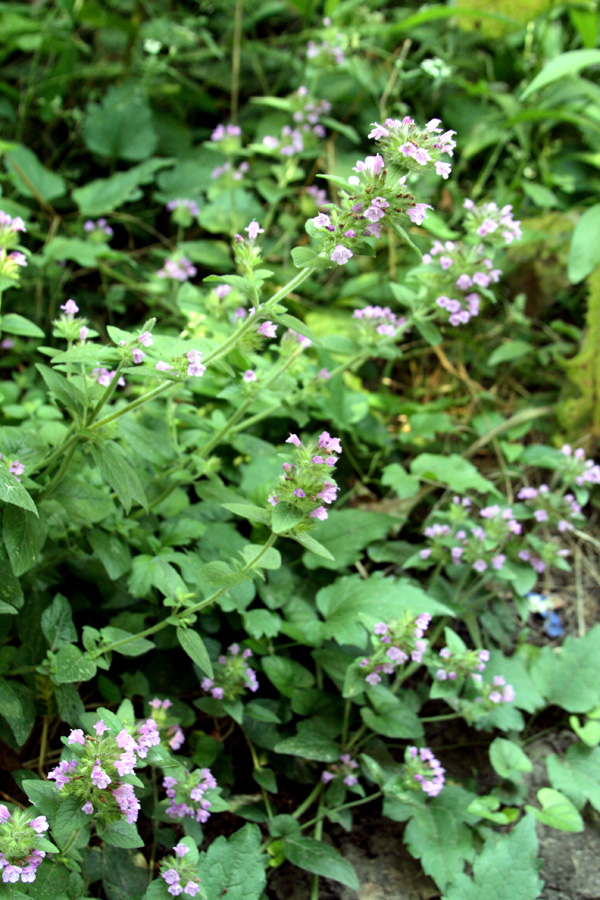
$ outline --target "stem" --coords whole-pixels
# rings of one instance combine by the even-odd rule
[[[321,840],[323,828],[323,816],[322,812],[323,806],[323,798],[321,795],[319,802],[316,821],[315,820],[314,835],[315,840]],[[310,900],[318,900],[319,892],[319,876],[315,874],[312,879],[311,888]]]
[[[65,475],[72,460],[77,448],[78,440],[75,440],[70,449],[66,455],[60,467],[55,474],[48,485],[44,489],[39,499],[44,499],[49,496],[58,485]]]
[[[324,786],[322,782],[318,782],[308,796],[292,814],[293,817],[297,819],[312,805],[322,792]]]
[[[123,358],[119,363],[112,378],[105,391],[93,410],[85,424],[90,425],[94,420],[102,408],[112,396],[116,389],[121,371],[125,363]]]
[[[231,123],[237,123],[239,95],[240,66],[241,56],[241,40],[242,30],[243,0],[236,0],[234,11],[233,46],[232,53],[231,78]]]
[[[58,861],[62,860],[74,844],[78,837],[81,831],[81,826],[75,830],[75,831],[69,840],[56,859]]]
[[[42,731],[40,741],[40,747],[38,767],[38,772],[41,778],[46,778],[45,763],[49,722],[49,716],[43,716]]]
[[[378,791],[373,794],[355,801],[351,801],[331,810],[331,812],[338,812],[346,809],[351,808],[368,803],[377,799],[383,795],[383,791]],[[303,829],[312,826],[317,820],[316,818],[300,826]]]

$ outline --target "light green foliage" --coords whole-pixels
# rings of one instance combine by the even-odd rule
[[[537,842],[535,830],[535,819],[533,815],[528,815],[507,835],[498,835],[486,841],[482,850],[473,862],[473,878],[461,873],[443,894],[443,900],[481,900],[481,896],[492,896],[497,900],[536,900],[543,885],[537,874]]]
[[[319,841],[310,838],[293,836],[287,838],[285,842],[284,851],[286,858],[295,865],[317,875],[321,875],[341,883],[354,890],[358,890],[359,883],[351,864],[346,860],[333,848]]]
[[[587,712],[600,704],[600,686],[597,676],[597,668],[600,651],[600,625],[596,625],[584,638],[578,639],[567,635],[559,656],[548,647],[544,647],[532,666],[531,675],[533,682],[549,703],[557,705],[570,712],[577,713]]]
[[[577,809],[582,809],[588,801],[595,810],[600,812],[600,749],[587,747],[582,744],[578,743],[570,746],[562,760],[556,755],[549,756],[547,760],[548,777],[554,788],[561,791],[572,800]]]
[[[572,432],[590,422],[596,425],[600,422],[600,407],[598,402],[600,379],[600,354],[598,350],[600,343],[600,267],[597,267],[589,279],[589,289],[586,318],[586,329],[580,350],[574,357],[564,362],[564,367],[572,387],[577,392],[577,396],[563,399],[559,405],[558,412],[561,423],[568,431]],[[588,244],[586,236],[586,247],[595,245]]]
[[[214,841],[206,853],[201,853],[198,865],[201,881],[207,895],[207,900],[220,900],[226,894],[229,900],[259,900],[266,881],[263,861],[260,852],[261,833],[257,826],[248,824],[227,839],[221,836]]]

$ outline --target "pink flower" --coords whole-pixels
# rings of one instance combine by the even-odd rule
[[[264,229],[261,228],[256,220],[252,220],[250,224],[244,229],[248,234],[250,240],[254,240],[259,233],[264,233]]]
[[[65,304],[61,305],[60,307],[66,315],[74,315],[79,312],[79,308],[75,302],[71,299],[68,299]]]
[[[277,334],[277,326],[271,320],[266,320],[257,328],[257,333],[270,338],[275,338]]]
[[[345,265],[353,255],[352,251],[345,247],[341,244],[338,244],[335,248],[330,257],[332,261],[336,262],[339,265]]]
[[[421,225],[424,219],[427,218],[426,209],[434,209],[430,204],[418,203],[416,206],[407,210],[407,214],[413,223],[417,225]]]
[[[133,348],[132,350],[133,360],[135,364],[139,364],[142,362],[146,355],[143,351],[138,348]]]
[[[147,347],[151,346],[153,343],[153,339],[152,335],[149,331],[145,331],[138,337],[138,341],[142,344]]]
[[[257,377],[254,371],[249,369],[244,372],[243,377],[244,382],[249,383],[256,381]]]
[[[285,442],[290,443],[297,447],[301,447],[302,443],[298,436],[294,433],[290,433],[289,437],[287,438]]]
[[[316,518],[320,520],[324,520],[328,518],[328,511],[323,507],[321,506],[309,513],[309,518]]]
[[[166,362],[162,361],[160,361],[156,363],[156,369],[160,371],[168,371],[173,369],[174,367]]]

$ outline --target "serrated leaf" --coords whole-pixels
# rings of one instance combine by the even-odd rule
[[[600,625],[596,625],[582,638],[567,636],[558,655],[548,647],[544,647],[531,667],[531,677],[536,687],[549,703],[557,705],[572,713],[585,713],[600,704],[600,682],[598,678],[598,659],[600,659]]]
[[[213,667],[203,642],[198,632],[191,628],[182,628],[178,627],[176,631],[178,640],[181,646],[192,660],[197,665],[211,678],[213,677]]]
[[[471,489],[483,492],[495,492],[494,485],[487,479],[482,476],[474,465],[457,454],[440,455],[428,453],[422,453],[412,461],[410,468],[412,473],[421,477],[432,479],[446,485],[458,493],[463,493]]]
[[[557,755],[551,755],[546,759],[549,781],[554,788],[561,791],[569,797],[578,809],[582,809],[585,803],[589,801],[596,811],[600,813],[600,748],[589,748],[581,744],[573,744],[568,749],[562,761]]]
[[[103,841],[114,847],[118,847],[127,849],[131,849],[145,846],[145,843],[139,834],[135,826],[124,821],[119,821],[108,825],[101,831],[100,835]]]
[[[259,900],[266,882],[265,868],[261,848],[261,833],[257,825],[248,824],[227,839],[223,835],[213,841],[206,853],[201,853],[198,864],[199,875],[208,900],[250,900]]]
[[[319,255],[319,253],[313,249],[306,247],[296,247],[292,249],[291,253],[294,264],[297,268],[333,268],[336,264],[332,261]]]
[[[105,441],[101,446],[93,445],[91,449],[92,455],[104,478],[114,490],[127,513],[129,513],[134,500],[147,510],[147,501],[144,490],[139,477],[127,459],[124,452],[115,441]]]
[[[24,196],[34,198],[42,197],[48,202],[63,196],[66,192],[66,183],[63,177],[45,167],[39,160],[33,151],[23,145],[17,145],[5,152],[5,163],[7,168],[13,175],[13,182],[17,190]]]
[[[97,216],[114,210],[129,202],[138,199],[143,195],[139,185],[145,184],[152,180],[156,171],[171,164],[171,160],[152,158],[124,172],[118,172],[108,178],[91,181],[84,186],[73,191],[72,195],[82,214],[86,216]]]
[[[36,505],[27,491],[14,475],[10,473],[6,465],[0,463],[0,500],[32,512],[38,516]]]
[[[407,499],[412,497],[419,491],[420,483],[419,478],[413,475],[409,475],[403,467],[396,462],[386,466],[382,471],[382,484],[391,487],[392,489],[400,499]]]
[[[306,518],[306,513],[283,501],[277,504],[273,509],[271,526],[274,533],[278,534],[282,534],[292,529]]]
[[[489,750],[490,760],[494,769],[499,776],[503,778],[508,778],[514,781],[519,779],[520,773],[532,772],[532,765],[531,761],[519,746],[512,741],[502,738],[496,738],[492,743]]]
[[[57,684],[79,682],[84,682],[89,680],[95,676],[97,667],[95,663],[83,655],[82,651],[78,647],[73,644],[66,644],[61,647],[56,656],[56,673],[55,678]]]
[[[447,785],[437,797],[422,806],[417,807],[406,828],[404,839],[411,855],[420,860],[424,870],[442,890],[463,871],[465,862],[472,862],[475,856],[475,849],[472,831],[467,822],[473,821],[467,810],[474,795],[457,786]]]
[[[332,847],[320,841],[311,838],[290,836],[286,838],[284,845],[284,853],[287,859],[295,865],[311,873],[332,879],[349,887],[353,890],[358,890],[360,886],[355,872],[350,863],[345,859]]]
[[[316,737],[312,734],[298,734],[278,742],[274,748],[275,752],[287,755],[293,755],[305,759],[331,763],[339,759],[340,751],[337,743],[330,739]]]
[[[44,331],[28,319],[16,313],[9,313],[2,316],[1,323],[1,328],[2,332],[26,337],[42,338],[46,337]]]
[[[462,874],[458,874],[444,895],[442,900],[479,900],[483,897],[492,897],[496,900],[537,900],[543,883],[538,877],[537,842],[534,815],[527,815],[509,834],[497,836],[486,841],[481,852],[474,861],[472,878]]]
[[[83,124],[83,138],[88,148],[99,155],[133,161],[138,161],[149,158],[155,150],[158,140],[153,123],[152,111],[141,95],[136,85],[130,83],[115,85],[109,89],[102,99],[101,104],[88,104]]]
[[[249,504],[241,503],[227,503],[222,504],[223,508],[236,515],[247,519],[251,521],[257,521],[267,525],[269,524],[270,516],[266,509]]]

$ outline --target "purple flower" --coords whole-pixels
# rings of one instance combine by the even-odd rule
[[[264,233],[264,229],[261,228],[256,220],[252,220],[248,226],[244,229],[248,234],[249,240],[253,241],[260,233]]]
[[[406,210],[407,214],[413,223],[420,226],[425,218],[427,218],[426,209],[434,209],[431,205],[423,203],[419,203],[414,207]]]
[[[153,343],[153,337],[150,331],[145,331],[138,337],[138,341],[143,345],[147,347],[151,346]]]
[[[256,381],[257,377],[254,371],[249,369],[244,372],[243,377],[244,382],[249,383]]]
[[[257,333],[269,338],[275,338],[277,334],[277,326],[273,322],[269,320],[265,320],[257,329]]]
[[[189,363],[187,373],[188,376],[202,377],[206,370],[206,366],[202,364],[202,351],[190,350],[186,355]]]
[[[290,443],[297,447],[301,447],[302,443],[301,441],[296,434],[292,433],[290,433],[288,438],[287,438],[285,442]]]
[[[79,312],[79,308],[75,302],[71,299],[68,299],[65,304],[61,305],[60,307],[66,315],[74,315]]]
[[[94,811],[93,805],[91,801],[87,801],[81,808],[81,811],[88,815],[92,815]]]
[[[135,364],[139,364],[142,362],[146,355],[141,349],[137,348],[132,349],[133,360]]]
[[[168,371],[173,369],[174,367],[166,362],[164,361],[158,361],[156,364],[156,369],[160,371]]]
[[[309,513],[309,518],[316,518],[320,520],[324,520],[328,518],[328,513],[326,509],[322,506],[321,506]]]
[[[352,251],[345,247],[341,244],[338,244],[335,248],[330,257],[332,261],[336,262],[339,265],[345,265],[353,255]]]
[[[84,734],[82,729],[72,729],[68,737],[68,744],[79,743],[77,744],[85,745],[85,739]]]
[[[110,777],[101,769],[100,760],[96,760],[96,764],[93,766],[91,777],[92,784],[99,789],[105,789],[111,782]]]

